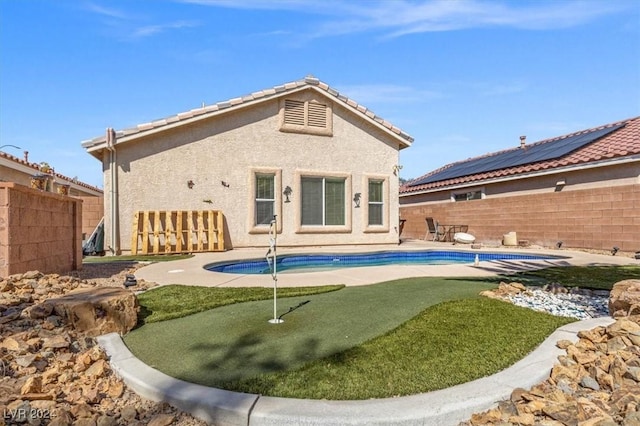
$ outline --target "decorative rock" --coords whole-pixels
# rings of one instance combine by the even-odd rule
[[[33,354],[28,354],[30,355],[27,355],[15,358],[15,362],[21,367],[25,368],[30,366],[35,360],[37,355]]]
[[[131,406],[127,406],[122,409],[121,414],[121,418],[124,422],[128,423],[132,423],[136,418],[138,414],[135,408]]]
[[[636,279],[631,279],[618,282],[613,287],[611,291],[608,304],[610,315],[615,318],[633,315],[634,314],[640,314],[640,280]]]
[[[0,279],[0,287],[4,291],[0,296],[0,406],[4,409],[5,417],[0,419],[0,425],[11,424],[62,426],[72,425],[113,426],[117,424],[123,409],[133,416],[131,421],[121,420],[119,424],[145,424],[157,417],[156,421],[160,424],[174,416],[174,424],[194,426],[206,424],[166,404],[157,404],[143,399],[131,391],[127,391],[123,382],[111,370],[105,354],[92,337],[72,328],[72,321],[65,322],[61,316],[52,315],[56,306],[45,299],[58,298],[78,288],[90,289],[96,286],[75,278],[41,274],[35,270],[27,274],[21,274]],[[39,412],[50,414],[50,419],[23,416],[19,418],[6,419],[9,411],[22,413]],[[138,288],[149,288],[152,283],[138,282]],[[121,287],[122,279],[114,279],[112,284]],[[104,293],[112,293],[109,286]],[[107,311],[98,311],[100,316]]]
[[[130,291],[118,288],[106,287],[99,288],[74,290],[59,298],[48,300],[46,304],[51,304],[56,314],[66,319],[71,323],[76,330],[84,332],[91,336],[96,336],[112,332],[123,334],[129,331],[136,325],[139,306],[135,295]]]
[[[529,413],[524,413],[516,416],[512,416],[507,420],[511,423],[520,425],[525,426],[533,426],[535,423],[535,417],[533,414]]]
[[[484,413],[474,414],[471,419],[471,424],[475,426],[476,425],[480,426],[481,425],[485,425],[500,422],[502,417],[500,412],[496,409],[492,409]]]
[[[4,348],[9,351],[22,352],[28,348],[25,342],[21,340],[17,340],[16,338],[12,337],[6,337],[0,344],[0,348]]]
[[[598,383],[595,379],[590,376],[583,376],[580,381],[580,385],[583,387],[595,390],[597,391],[601,389]]]
[[[639,411],[635,411],[626,416],[622,424],[622,426],[635,426],[640,425],[640,413]]]
[[[149,421],[148,426],[167,426],[172,425],[175,420],[175,416],[171,414],[159,414],[155,416]]]
[[[91,408],[88,404],[84,403],[80,403],[78,404],[73,406],[71,410],[71,414],[77,419],[82,418],[89,418],[93,416],[93,412]]]
[[[630,336],[635,335],[636,327],[640,326],[640,316],[632,316],[619,319],[607,328],[599,327],[579,333],[580,340],[574,344],[564,341],[557,342],[557,346],[566,349],[567,355],[558,356],[559,363],[553,367],[549,379],[527,390],[523,389],[514,389],[507,404],[498,404],[498,413],[494,411],[485,413],[490,417],[475,414],[475,419],[497,419],[500,412],[500,419],[487,424],[500,425],[513,424],[597,426],[630,425],[640,425],[640,350],[640,346],[634,344]],[[474,425],[472,419],[462,425]],[[531,415],[535,420],[531,424]],[[517,414],[513,414],[514,406]]]
[[[111,382],[108,386],[107,395],[112,398],[119,398],[122,394],[124,390],[124,386],[122,381],[113,381],[115,382]]]
[[[105,373],[108,369],[108,365],[105,360],[100,359],[91,365],[85,372],[86,375],[90,377],[103,377]]]
[[[101,416],[97,419],[96,426],[117,426],[117,420],[114,418],[110,416],[102,415],[104,416]]]
[[[39,376],[33,376],[28,378],[24,385],[21,387],[20,394],[23,395],[31,393],[40,393],[42,388],[42,378]]]
[[[622,318],[605,328],[608,335],[614,337],[623,335],[627,335],[631,333],[640,333],[640,325],[626,318]]]
[[[34,305],[24,311],[24,315],[29,318],[34,319],[42,319],[47,317],[52,313],[53,307],[49,305],[44,304],[42,305]]]
[[[49,348],[53,349],[68,348],[70,344],[65,338],[64,336],[56,336],[54,337],[45,339],[42,344],[43,349],[47,349]]]

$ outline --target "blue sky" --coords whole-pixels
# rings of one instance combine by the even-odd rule
[[[518,145],[520,134],[532,142],[640,115],[640,2],[636,0],[538,1],[268,0],[91,0],[0,0],[0,145],[13,144],[23,149],[2,148],[17,157],[26,149],[32,162],[47,161],[60,173],[102,188],[101,163],[85,152],[80,142],[103,134],[107,127],[122,129],[287,82],[312,74],[416,138],[412,147],[401,152],[402,178],[413,178],[451,162]]]

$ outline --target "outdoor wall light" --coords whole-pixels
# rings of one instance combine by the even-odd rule
[[[291,202],[290,201],[289,197],[292,193],[292,190],[290,186],[286,186],[283,192],[286,198],[284,202],[287,203]]]
[[[562,247],[563,243],[563,241],[558,241],[556,244],[556,248],[559,249]]]
[[[194,184],[193,180],[188,180],[187,183],[188,188],[191,189],[192,189],[195,184]]]
[[[619,250],[619,247],[615,246],[614,246],[611,251],[611,253],[614,257]]]
[[[360,206],[361,193],[355,193],[353,200],[355,204],[355,208],[359,208]]]
[[[564,179],[560,179],[562,180],[558,180],[555,185],[555,190],[556,192],[560,192],[565,186],[566,184],[566,180]]]

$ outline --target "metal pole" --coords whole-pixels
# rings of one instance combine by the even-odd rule
[[[277,313],[277,226],[276,215],[274,215],[273,219],[270,223],[269,235],[270,239],[270,253],[267,255],[272,254],[272,263],[273,261],[272,275],[274,283],[274,290],[273,319],[269,320],[269,323],[278,324],[285,321],[280,318],[278,318]]]

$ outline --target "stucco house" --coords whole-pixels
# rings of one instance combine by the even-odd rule
[[[405,222],[403,237],[426,238],[425,217],[431,217],[443,224],[450,225],[459,224],[468,226],[468,231],[480,242],[500,244],[508,233],[515,232],[520,243],[548,246],[605,249],[640,250],[640,116],[529,144],[523,136],[512,148],[446,165],[408,182],[400,188],[400,213]]]
[[[93,232],[103,216],[103,191],[99,188],[90,185],[75,178],[71,178],[57,172],[52,168],[46,169],[43,164],[30,162],[27,150],[22,158],[17,157],[5,152],[0,151],[0,182],[13,182],[28,187],[40,185],[42,190],[54,193],[63,193],[82,200],[82,226],[81,233],[87,237]]]
[[[120,131],[108,130],[104,136],[83,142],[82,147],[103,163],[105,196],[105,247],[112,253],[129,252],[135,243],[134,214],[143,211],[186,211],[219,210],[224,214],[225,249],[268,245],[269,222],[276,216],[279,246],[297,246],[398,243],[398,172],[399,150],[410,146],[414,138],[313,76],[303,79],[196,109]]]

